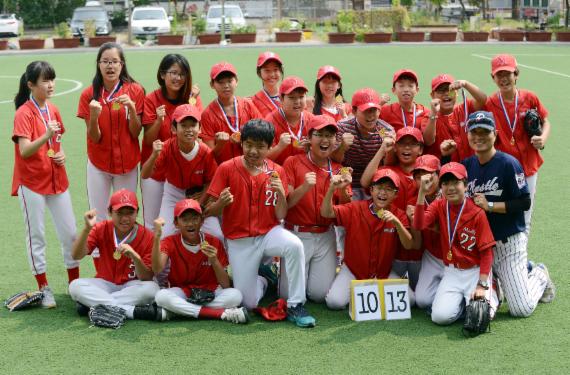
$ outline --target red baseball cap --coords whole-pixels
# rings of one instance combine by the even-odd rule
[[[202,214],[202,210],[200,205],[196,200],[190,199],[184,199],[177,202],[174,208],[174,217],[178,217],[182,215],[185,211],[189,210],[193,210],[200,214]]]
[[[189,104],[185,104],[177,107],[176,108],[173,114],[173,120],[179,123],[183,120],[188,117],[192,117],[199,122],[201,119],[201,113],[200,109],[193,105]]]
[[[282,60],[281,60],[279,55],[273,52],[267,51],[259,54],[257,61],[257,68],[261,67],[266,63],[271,60],[275,61],[281,65],[283,65]]]
[[[327,65],[320,67],[317,73],[317,80],[318,80],[322,79],[325,75],[330,74],[334,75],[335,76],[340,80],[342,79],[341,75],[339,71],[336,67],[328,65]]]
[[[423,170],[429,172],[434,172],[439,170],[441,166],[440,161],[436,156],[429,154],[425,154],[427,155],[422,155],[417,158],[414,166],[414,170]]]
[[[432,79],[431,85],[432,89],[432,92],[436,90],[439,86],[445,83],[452,83],[455,81],[454,77],[448,74],[439,74],[439,75]]]
[[[492,75],[495,75],[499,71],[503,71],[514,72],[517,68],[517,62],[514,56],[507,54],[499,54],[492,59],[491,64],[492,71]]]
[[[375,173],[372,179],[373,184],[383,178],[387,178],[391,180],[395,186],[398,190],[400,185],[400,181],[399,177],[392,169],[388,168],[379,168]]]
[[[399,129],[396,134],[396,142],[400,141],[403,137],[407,136],[411,136],[419,142],[424,143],[422,132],[417,128],[416,128],[410,126]]]
[[[393,84],[395,84],[402,76],[406,75],[411,76],[415,81],[417,85],[418,83],[418,77],[416,73],[412,70],[408,69],[400,69],[402,70],[398,70],[393,76]]]
[[[336,125],[336,121],[331,117],[327,115],[317,115],[312,118],[308,124],[308,133],[311,133],[311,131],[316,130],[320,130],[328,126],[331,126],[335,128],[335,131],[338,131],[338,126]]]
[[[136,210],[138,209],[138,201],[135,193],[129,190],[124,189],[120,189],[112,194],[111,199],[110,197],[109,205],[112,211],[116,211],[123,207],[130,207]]]
[[[439,175],[440,179],[444,174],[450,173],[456,177],[458,179],[463,179],[467,178],[467,171],[464,165],[461,164],[456,162],[452,162],[445,164],[441,169],[439,173]]]
[[[364,88],[358,90],[353,94],[352,99],[352,103],[351,103],[353,107],[357,107],[358,111],[364,111],[370,108],[374,108],[381,109],[380,102],[380,98],[378,94],[374,89],[370,88]]]
[[[296,76],[290,76],[285,78],[282,82],[279,90],[280,94],[285,95],[289,94],[296,89],[302,89],[306,92],[308,91],[307,87],[305,85],[304,81],[300,78]]]
[[[215,80],[221,73],[226,72],[230,72],[236,76],[237,78],[237,72],[235,68],[231,63],[227,62],[219,62],[212,66],[210,73],[210,76],[211,80]]]

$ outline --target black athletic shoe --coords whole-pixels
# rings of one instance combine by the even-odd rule
[[[153,304],[149,304],[141,306],[135,306],[133,313],[134,319],[142,320],[157,321],[162,321],[167,320],[167,315],[165,310],[161,307],[157,306],[154,302]]]
[[[88,314],[90,310],[90,308],[78,302],[76,302],[76,310],[79,316],[88,316]]]

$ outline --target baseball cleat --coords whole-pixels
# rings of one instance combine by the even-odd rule
[[[135,306],[133,313],[134,319],[142,320],[157,321],[164,321],[168,319],[167,314],[163,308],[154,303],[141,306]]]
[[[237,324],[245,324],[249,322],[249,315],[245,306],[240,308],[229,308],[225,309],[221,316],[221,320],[228,321]]]
[[[540,300],[540,302],[545,303],[551,303],[555,297],[555,290],[556,292],[555,286],[553,282],[550,277],[549,272],[546,266],[542,263],[538,263],[535,267],[541,268],[544,272],[547,278],[547,285]]]
[[[299,327],[304,328],[310,328],[315,327],[316,323],[315,318],[310,315],[301,303],[296,305],[291,307],[288,307],[287,312],[287,319],[295,324]]]
[[[43,294],[43,298],[41,303],[41,307],[47,309],[54,308],[57,306],[54,295],[50,287],[49,286],[45,286],[40,290]]]

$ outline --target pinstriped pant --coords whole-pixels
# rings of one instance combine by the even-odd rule
[[[506,244],[498,240],[495,251],[493,269],[500,282],[501,288],[507,300],[509,308],[510,314],[517,317],[526,317],[530,316],[536,307],[547,285],[547,277],[543,270],[538,267],[534,267],[530,274],[527,269],[527,248],[528,238],[525,233],[521,232],[507,238]]]

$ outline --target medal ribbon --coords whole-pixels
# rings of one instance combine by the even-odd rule
[[[332,178],[333,174],[332,168],[332,164],[330,158],[327,158],[328,166],[328,170],[317,165],[312,159],[310,151],[307,154],[308,160],[323,171],[328,173],[331,178]]]
[[[413,122],[412,127],[415,128],[416,126],[416,104],[413,104]],[[401,108],[401,112],[404,125],[404,127],[408,127],[407,121],[406,118],[405,113],[402,107]]]
[[[381,220],[378,216],[376,212],[374,211],[373,206],[374,208],[374,203],[372,203],[374,202],[370,203],[369,208],[370,213],[376,218],[380,220]]]
[[[115,249],[118,249],[120,245],[124,244],[125,243],[129,243],[136,237],[137,231],[137,227],[135,224],[135,226],[125,237],[122,241],[118,242],[117,233],[116,235],[116,230],[115,228],[113,232],[114,236],[113,238],[114,240]]]
[[[519,99],[518,90],[516,90],[515,99],[514,115],[514,119],[512,123],[511,120],[508,115],[502,96],[500,92],[498,94],[500,102],[505,118],[508,123],[510,129],[511,129],[513,137],[514,137],[514,135],[517,123],[518,111],[518,101]]]
[[[122,81],[120,79],[111,91],[111,93],[105,98],[103,94],[104,94],[104,87],[102,87],[101,92],[101,96],[103,99],[104,104],[110,103],[110,102],[114,101],[114,100],[113,96],[119,91],[122,85]]]
[[[293,138],[299,141],[300,141],[302,133],[304,126],[304,113],[301,113],[299,129],[296,135],[293,132],[286,118],[283,110],[279,108],[279,112],[287,124],[289,133],[290,133]]]
[[[237,99],[234,95],[234,107],[236,123],[235,128],[231,123],[231,122],[222,105],[219,100],[220,99],[217,99],[217,103],[220,109],[223,114],[225,119],[228,126],[232,131],[234,133],[239,132],[239,122],[238,103]]]
[[[468,115],[468,106],[465,91],[464,89],[461,89],[461,92],[463,100],[464,114],[464,125],[465,131],[467,131],[467,127]]]
[[[47,133],[48,129],[48,124],[51,120],[51,115],[49,109],[49,107],[46,101],[45,107],[45,111],[47,114],[48,120],[46,121],[39,106],[39,105],[35,99],[32,95],[30,95],[30,99],[37,110],[41,120],[45,127]],[[48,140],[48,143],[50,149],[52,145],[52,141],[51,136]]]
[[[275,109],[279,110],[280,108],[273,99],[267,92],[264,88],[262,90],[264,94],[273,106]]]
[[[463,211],[466,202],[466,198],[464,198],[459,212],[454,224],[453,228],[453,232],[451,231],[450,222],[450,216],[449,201],[447,201],[446,211],[447,227],[448,232],[449,248],[451,252],[452,245],[456,232],[458,223]]]

